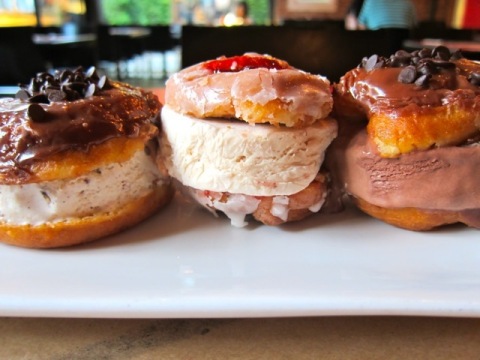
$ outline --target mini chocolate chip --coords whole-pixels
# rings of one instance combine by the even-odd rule
[[[85,79],[83,75],[84,74],[76,73],[73,78],[73,82],[81,82],[85,81]]]
[[[40,102],[59,101],[66,100],[71,101],[79,99],[85,96],[89,97],[96,94],[100,89],[109,87],[108,79],[105,76],[100,79],[94,66],[90,68],[85,75],[81,66],[72,71],[68,69],[61,71],[57,70],[53,75],[47,72],[37,73],[35,77],[31,79],[29,85],[24,85],[20,88],[30,94],[36,95],[33,99],[29,98],[30,102]],[[100,85],[96,86],[99,81]],[[25,94],[21,95],[25,97]]]
[[[62,72],[59,78],[60,81],[63,82],[71,82],[73,78],[73,72],[69,71],[70,70],[66,70]]]
[[[410,65],[402,69],[398,76],[398,81],[403,83],[410,84],[414,82],[416,78],[417,74],[416,68],[415,67]]]
[[[451,54],[450,59],[452,61],[458,60],[463,58],[463,54],[462,54],[461,50],[456,50]]]
[[[422,75],[431,74],[432,74],[435,72],[435,68],[432,62],[432,61],[429,60],[425,61],[425,60],[417,64],[417,72]]]
[[[49,90],[60,90],[60,86],[56,83],[54,83],[46,82],[45,84],[40,87],[40,91],[44,91],[45,92]]]
[[[88,98],[94,95],[95,93],[96,88],[95,84],[91,83],[92,84],[89,84],[85,92],[85,98]]]
[[[76,92],[82,93],[85,89],[87,86],[88,85],[84,82],[72,82],[67,85],[69,89],[73,90],[74,91],[78,91]]]
[[[34,92],[38,92],[40,89],[40,83],[38,82],[34,79],[33,78],[30,82],[29,86],[28,84],[28,88],[32,93]]]
[[[402,56],[392,55],[389,59],[389,66],[394,67],[402,67],[410,64],[411,60],[411,57],[409,56]]]
[[[45,81],[52,80],[53,78],[53,77],[50,73],[46,72],[41,72],[43,73],[39,73],[37,77],[40,79],[38,80]]]
[[[46,94],[42,93],[36,93],[38,94],[34,94],[31,98],[30,96],[29,102],[34,103],[48,103],[48,98]]]
[[[49,192],[44,191],[40,191],[41,194],[47,203],[49,204],[51,203],[51,199],[48,193]]]
[[[420,86],[420,87],[428,85],[428,82],[431,77],[431,75],[429,74],[423,74],[415,80],[415,85]]]
[[[402,64],[401,59],[392,55],[389,59],[389,66],[392,67],[400,67]]]
[[[93,66],[91,66],[87,71],[85,74],[85,75],[87,78],[91,78],[93,80],[98,80],[99,78],[98,74],[95,67]]]
[[[410,64],[412,56],[411,54],[404,50],[400,50],[396,52],[393,57],[394,59],[394,63],[396,64],[400,64],[400,66],[405,66]]]
[[[480,73],[471,73],[468,77],[469,82],[473,85],[478,86],[480,86]]]
[[[107,81],[107,77],[104,75],[100,77],[98,81],[97,85],[99,89],[103,89],[107,84],[108,86]]]
[[[394,55],[397,57],[405,58],[404,57],[410,58],[413,55],[411,54],[405,50],[401,49],[403,50],[400,50],[396,51]]]
[[[436,47],[432,50],[432,57],[442,60],[449,60],[451,53],[450,55],[450,50],[446,47],[441,45]]]
[[[421,50],[420,50],[418,54],[419,57],[423,59],[424,58],[428,58],[432,57],[432,51],[429,49],[425,48]]]
[[[27,90],[23,89],[21,89],[15,94],[15,98],[18,99],[23,100],[27,100],[31,97],[29,92]]]
[[[47,90],[47,92],[48,100],[51,102],[58,102],[63,101],[67,98],[67,94],[64,92],[60,90]]]
[[[377,63],[374,65],[374,69],[376,69],[384,67],[385,63],[386,62],[382,59],[379,59]]]
[[[371,55],[366,61],[364,65],[364,68],[368,71],[369,71],[373,70],[378,60],[378,55],[374,54],[375,55]]]
[[[30,104],[27,111],[28,115],[33,122],[42,122],[44,121],[46,117],[46,113],[42,106],[38,104]]]

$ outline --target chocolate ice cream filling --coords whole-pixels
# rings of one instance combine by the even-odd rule
[[[329,157],[329,165],[335,168],[338,180],[348,194],[362,199],[374,205],[386,208],[402,208],[411,207],[429,210],[442,210],[459,211],[471,209],[480,209],[480,188],[478,180],[478,170],[480,166],[480,144],[476,143],[465,146],[436,148],[425,151],[418,151],[403,155],[397,158],[382,158],[378,156],[369,142],[365,130],[360,130],[349,141],[347,137],[337,139],[332,148]]]

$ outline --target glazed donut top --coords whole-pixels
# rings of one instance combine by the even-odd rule
[[[413,104],[423,107],[432,107],[450,104],[460,100],[465,101],[469,99],[479,105],[480,85],[480,63],[463,58],[459,51],[453,52],[443,46],[439,46],[433,49],[424,49],[410,53],[401,49],[388,58],[375,55],[363,59],[361,64],[356,68],[346,73],[335,87],[335,91],[342,96],[347,94],[361,104],[366,112],[370,114],[382,111],[408,111],[409,105]],[[417,107],[409,110],[418,111]]]
[[[328,116],[333,106],[329,81],[324,77],[307,73],[291,66],[285,61],[266,55],[248,53],[240,56],[223,57],[200,63],[184,69],[170,77],[166,84],[165,103],[177,112],[199,118],[225,118],[241,120],[251,124],[262,123],[267,123],[279,126],[298,127],[307,126]]]
[[[15,98],[5,98],[0,100],[0,130],[2,135],[0,139],[0,175],[5,176],[22,168],[27,169],[32,162],[46,160],[49,156],[65,151],[88,151],[89,147],[117,137],[139,138],[144,137],[149,140],[158,130],[157,125],[161,105],[157,97],[153,94],[120,82],[109,81],[106,77],[99,77],[93,68],[85,72],[80,68],[73,71],[69,70],[58,72],[53,75],[46,73],[37,74],[28,85],[22,85]]]

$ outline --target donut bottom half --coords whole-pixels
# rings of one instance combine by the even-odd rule
[[[410,207],[404,208],[387,208],[378,206],[370,203],[360,198],[352,197],[353,203],[362,211],[371,216],[394,226],[409,230],[418,231],[427,231],[439,227],[451,224],[462,223],[475,228],[480,228],[480,209],[473,209],[457,211],[445,210],[437,210],[414,208]]]
[[[88,242],[108,236],[134,226],[152,215],[169,202],[173,194],[170,184],[165,183],[153,188],[151,192],[141,197],[132,200],[126,204],[119,204],[118,208],[107,212],[56,222],[48,222],[38,225],[17,225],[0,222],[0,240],[5,243],[22,247],[37,248],[48,248],[65,247]]]

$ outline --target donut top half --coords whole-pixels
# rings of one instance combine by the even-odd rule
[[[356,99],[366,106],[370,112],[374,112],[391,108],[399,108],[404,107],[413,102],[419,105],[436,106],[444,104],[450,100],[449,95],[452,91],[461,90],[476,95],[480,94],[480,64],[463,58],[459,51],[451,53],[448,48],[440,46],[434,49],[424,49],[410,53],[403,50],[398,51],[388,58],[375,55],[363,59],[361,64],[343,77],[337,89],[341,92],[348,92]]]
[[[377,145],[380,156],[393,157],[416,150],[424,150],[434,147],[455,146],[478,137],[480,124],[480,63],[464,58],[459,51],[452,52],[444,46],[439,46],[433,49],[424,49],[412,52],[401,50],[387,58],[375,55],[363,59],[360,65],[345,74],[334,88],[335,112],[338,118],[351,117],[363,118],[368,121],[368,134]]]
[[[97,145],[114,138],[140,138],[144,137],[146,141],[158,132],[159,113],[161,105],[157,97],[150,93],[123,83],[108,80],[105,76],[99,77],[94,68],[85,71],[79,68],[75,70],[66,70],[53,74],[41,73],[32,78],[29,84],[21,85],[15,98],[5,98],[0,100],[0,174],[4,176],[23,173],[23,176],[28,176],[28,171],[24,171],[34,162],[43,161],[55,154],[63,152],[88,152],[92,145]]]
[[[165,104],[177,112],[198,118],[227,119],[246,122],[250,124],[268,124],[277,126],[298,127],[308,126],[327,117],[330,113],[333,105],[329,82],[326,78],[296,69],[284,61],[271,56],[252,53],[247,53],[239,56],[221,57],[185,68],[169,78],[166,84]]]

